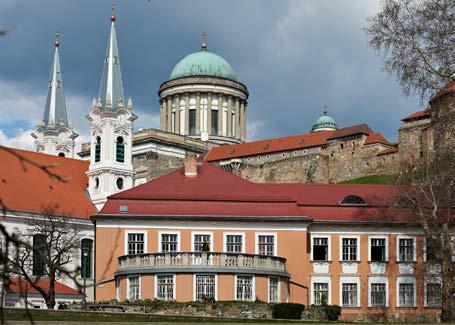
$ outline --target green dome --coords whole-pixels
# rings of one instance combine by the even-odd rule
[[[175,79],[184,77],[199,76],[204,76],[219,77],[234,80],[236,80],[236,73],[228,62],[220,56],[214,53],[210,52],[203,48],[201,51],[190,54],[184,57],[174,68],[170,76],[170,79]]]
[[[311,130],[311,132],[319,131],[334,130],[338,129],[338,127],[334,119],[328,115],[326,111],[325,110],[323,116],[319,117],[316,122],[313,126]]]

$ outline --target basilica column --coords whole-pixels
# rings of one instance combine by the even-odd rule
[[[240,138],[243,140],[245,140],[244,129],[245,118],[244,113],[245,113],[244,108],[244,102],[242,99],[240,102],[240,107],[239,111],[240,117],[240,126],[239,130],[240,134]]]
[[[175,107],[175,128],[174,132],[178,134],[180,134],[180,105],[179,100],[180,102],[180,97],[181,96],[177,95],[174,97]]]
[[[196,124],[195,122],[196,129],[195,131],[196,135],[200,135],[200,112],[201,114],[200,109],[201,111],[200,99],[201,97],[199,92],[197,93],[196,94]]]
[[[184,124],[185,122],[185,135],[188,135],[189,133],[189,93],[185,93],[185,113],[184,115],[185,119]]]
[[[241,115],[239,103],[239,98],[235,98],[235,113],[236,111],[235,120],[235,135],[233,135],[236,139],[240,138],[241,127],[240,122],[240,117]]]
[[[166,131],[168,132],[172,132],[172,100],[171,96],[169,96],[165,99],[167,99],[167,114],[168,118],[167,119],[167,127]]]
[[[164,101],[162,100],[160,100],[160,128],[162,131],[165,127],[165,118],[166,114]]]
[[[242,112],[243,122],[242,129],[243,137],[242,137],[245,142],[247,138],[247,125],[246,120],[247,122],[247,115],[246,117],[247,111],[247,103],[246,101],[242,101],[241,108],[242,106]]]
[[[232,133],[232,96],[228,96],[228,103],[227,120],[227,136],[229,137],[233,136]]]
[[[209,135],[212,135],[212,118],[211,120],[212,114],[212,93],[209,92],[207,95],[207,131]]]
[[[223,120],[224,116],[222,102],[223,104],[223,98],[222,94],[218,94],[219,98],[218,99],[218,135],[221,136],[223,135]]]

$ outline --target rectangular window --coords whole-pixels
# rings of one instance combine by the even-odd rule
[[[238,300],[247,301],[251,301],[253,298],[253,280],[252,276],[237,276],[237,281],[236,285],[237,285],[236,299]]]
[[[376,262],[382,262],[386,261],[386,239],[384,238],[371,238],[370,241],[371,246],[370,247],[370,253],[371,261]]]
[[[261,255],[268,255],[272,256],[275,255],[275,236],[273,235],[258,235],[258,254]]]
[[[81,278],[91,278],[92,276],[92,258],[93,244],[93,240],[85,238],[81,240]]]
[[[128,233],[128,255],[141,254],[145,253],[144,252],[144,234],[142,233]]]
[[[313,260],[316,261],[327,261],[328,259],[328,238],[313,238]]]
[[[129,284],[128,293],[128,299],[133,301],[134,300],[139,300],[140,298],[140,292],[139,277],[135,276],[137,277],[129,277],[128,280]]]
[[[191,135],[195,135],[196,133],[196,110],[194,109],[190,110],[189,111],[189,134]]]
[[[414,260],[414,239],[410,238],[400,238],[399,241],[399,261],[404,261],[409,262]]]
[[[194,237],[194,251],[197,252],[208,252],[210,251],[211,243],[211,235],[209,234],[195,234]]]
[[[372,283],[370,288],[371,302],[371,307],[386,307],[386,284],[384,283]]]
[[[215,299],[215,275],[196,275],[196,300],[201,300],[209,298],[210,299]]]
[[[269,295],[268,293],[269,299],[269,303],[275,303],[279,302],[279,278],[277,277],[270,277],[269,280]]]
[[[426,243],[426,251],[425,249],[426,255],[426,261],[432,262],[436,262],[437,261],[438,243],[436,238],[433,238],[427,237],[425,241]]]
[[[164,300],[173,300],[175,299],[174,294],[174,276],[172,275],[160,275],[158,276],[157,277],[157,299]]]
[[[343,283],[342,286],[342,306],[345,307],[357,307],[358,288],[356,283]]]
[[[226,252],[231,253],[242,253],[243,249],[243,236],[241,235],[226,235]]]
[[[342,261],[357,261],[357,238],[342,238]]]
[[[440,283],[427,283],[426,286],[426,305],[429,307],[441,307],[441,302],[442,304],[441,297],[442,293],[441,291],[441,287],[442,287]]]
[[[178,235],[176,234],[161,234],[161,252],[177,252],[178,242]]]
[[[414,284],[412,283],[399,283],[399,306],[402,307],[413,307],[414,305]]]
[[[211,113],[211,134],[213,135],[217,135],[218,133],[218,110],[212,110]]]
[[[328,303],[328,283],[314,283],[313,286],[313,303],[316,305],[322,305]]]

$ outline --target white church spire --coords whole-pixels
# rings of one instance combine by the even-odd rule
[[[91,156],[89,168],[87,174],[89,178],[89,192],[93,202],[98,209],[102,208],[109,195],[132,187],[134,175],[132,161],[133,121],[137,118],[132,111],[132,101],[125,102],[118,47],[115,29],[116,15],[113,7],[112,11],[110,32],[98,99],[93,99],[91,111],[87,116],[90,123],[91,145]]]
[[[48,93],[42,123],[37,127],[36,131],[32,135],[35,139],[35,147],[36,151],[56,155],[74,157],[74,140],[78,135],[73,131],[72,127],[68,121],[63,87],[63,83],[61,70],[59,53],[60,41],[59,33],[56,33],[56,38],[54,44],[55,49],[49,84]]]
[[[114,109],[118,107],[125,107],[125,101],[122,77],[121,71],[119,54],[116,34],[115,25],[115,21],[116,19],[114,5],[112,8],[111,26],[107,50],[104,63],[103,74],[100,87],[99,95],[99,99],[102,108]]]

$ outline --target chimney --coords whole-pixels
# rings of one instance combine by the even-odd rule
[[[188,154],[185,158],[185,165],[184,163],[185,169],[185,176],[189,177],[196,176],[197,176],[197,160],[196,155],[190,154]]]

